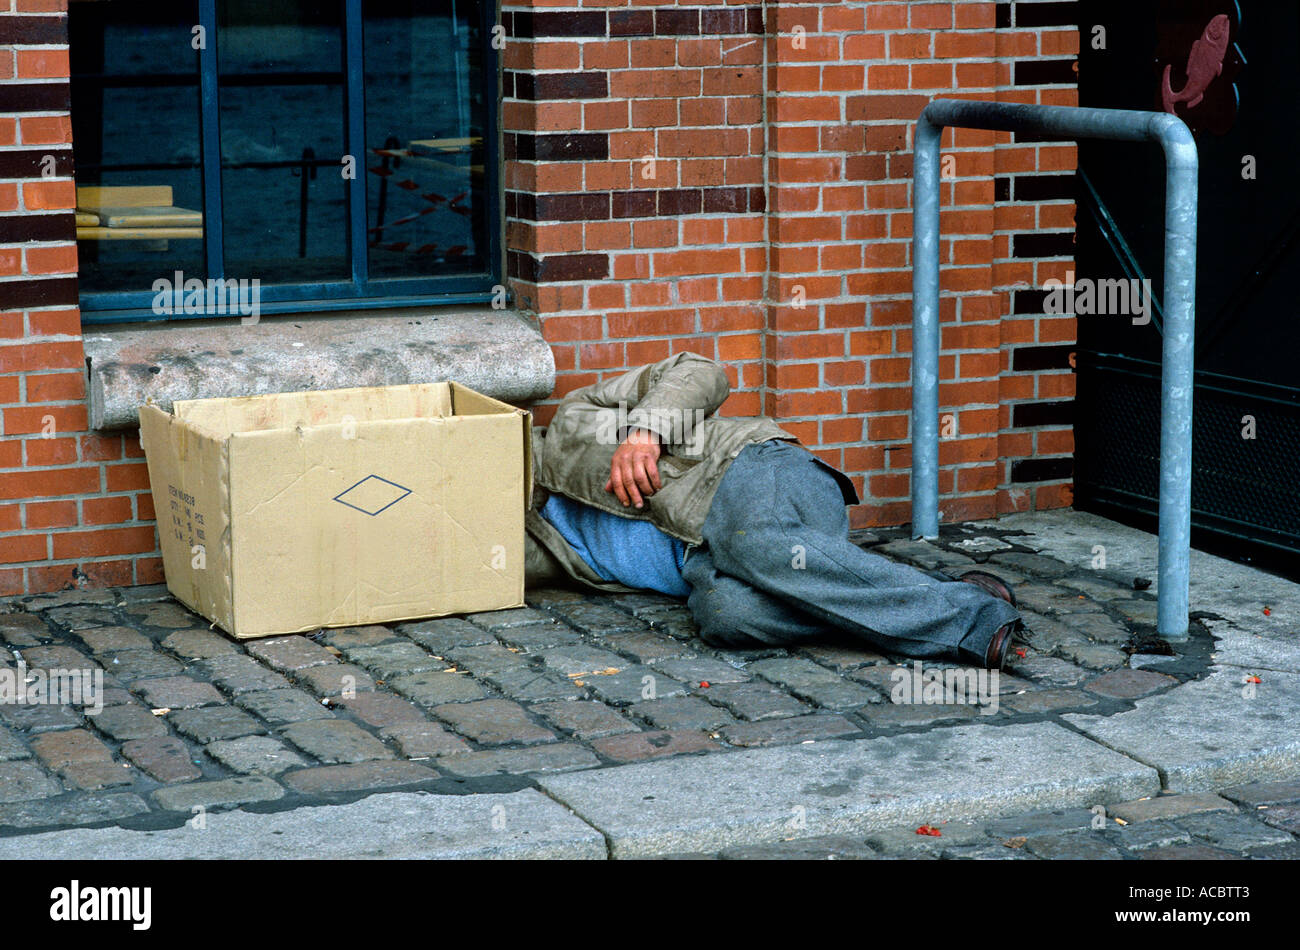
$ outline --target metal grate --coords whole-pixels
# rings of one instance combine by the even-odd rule
[[[1235,390],[1220,382],[1198,378],[1194,399],[1192,501],[1194,526],[1235,538],[1263,543],[1300,553],[1300,406],[1246,390],[1252,385],[1245,381]],[[1078,420],[1076,435],[1076,496],[1118,504],[1153,514],[1157,511],[1160,382],[1150,369],[1138,372],[1130,360],[1120,367],[1106,358],[1090,358],[1080,353],[1079,400],[1093,407]],[[1244,416],[1255,417],[1255,439],[1242,438]]]

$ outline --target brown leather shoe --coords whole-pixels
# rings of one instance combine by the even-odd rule
[[[957,579],[977,586],[994,596],[1005,601],[1014,607],[1018,606],[1014,593],[1006,582],[996,575],[985,571],[973,570],[960,575]]]
[[[987,652],[985,662],[986,668],[1000,671],[1004,669],[1007,657],[1010,652],[1016,621],[1011,621],[1001,627],[995,632]]]

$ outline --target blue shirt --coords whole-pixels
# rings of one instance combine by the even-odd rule
[[[539,513],[553,525],[582,559],[603,579],[616,581],[633,588],[654,590],[672,596],[687,597],[692,591],[681,575],[686,549],[685,543],[664,533],[649,521],[623,517],[591,507],[558,494],[551,494]]]

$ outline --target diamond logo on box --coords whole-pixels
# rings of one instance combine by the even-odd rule
[[[411,490],[376,475],[369,475],[332,499],[371,516],[377,515],[410,494]]]

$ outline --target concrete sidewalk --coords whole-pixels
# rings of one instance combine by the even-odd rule
[[[535,591],[526,609],[235,644],[155,588],[62,592],[0,603],[0,639],[31,668],[104,669],[111,689],[98,716],[72,706],[0,704],[0,856],[123,857],[630,857],[663,855],[839,858],[1296,857],[1300,804],[1300,586],[1208,555],[1193,552],[1193,637],[1174,651],[1154,637],[1155,589],[1135,590],[1134,578],[1155,579],[1155,537],[1091,516],[1064,510],[954,526],[935,544],[910,541],[901,530],[860,534],[859,543],[922,567],[958,570],[982,562],[1016,584],[1027,627],[996,693],[979,703],[895,702],[899,680],[917,675],[912,663],[839,640],[795,650],[717,651],[700,642],[682,604],[656,595],[592,596],[569,591]]]

